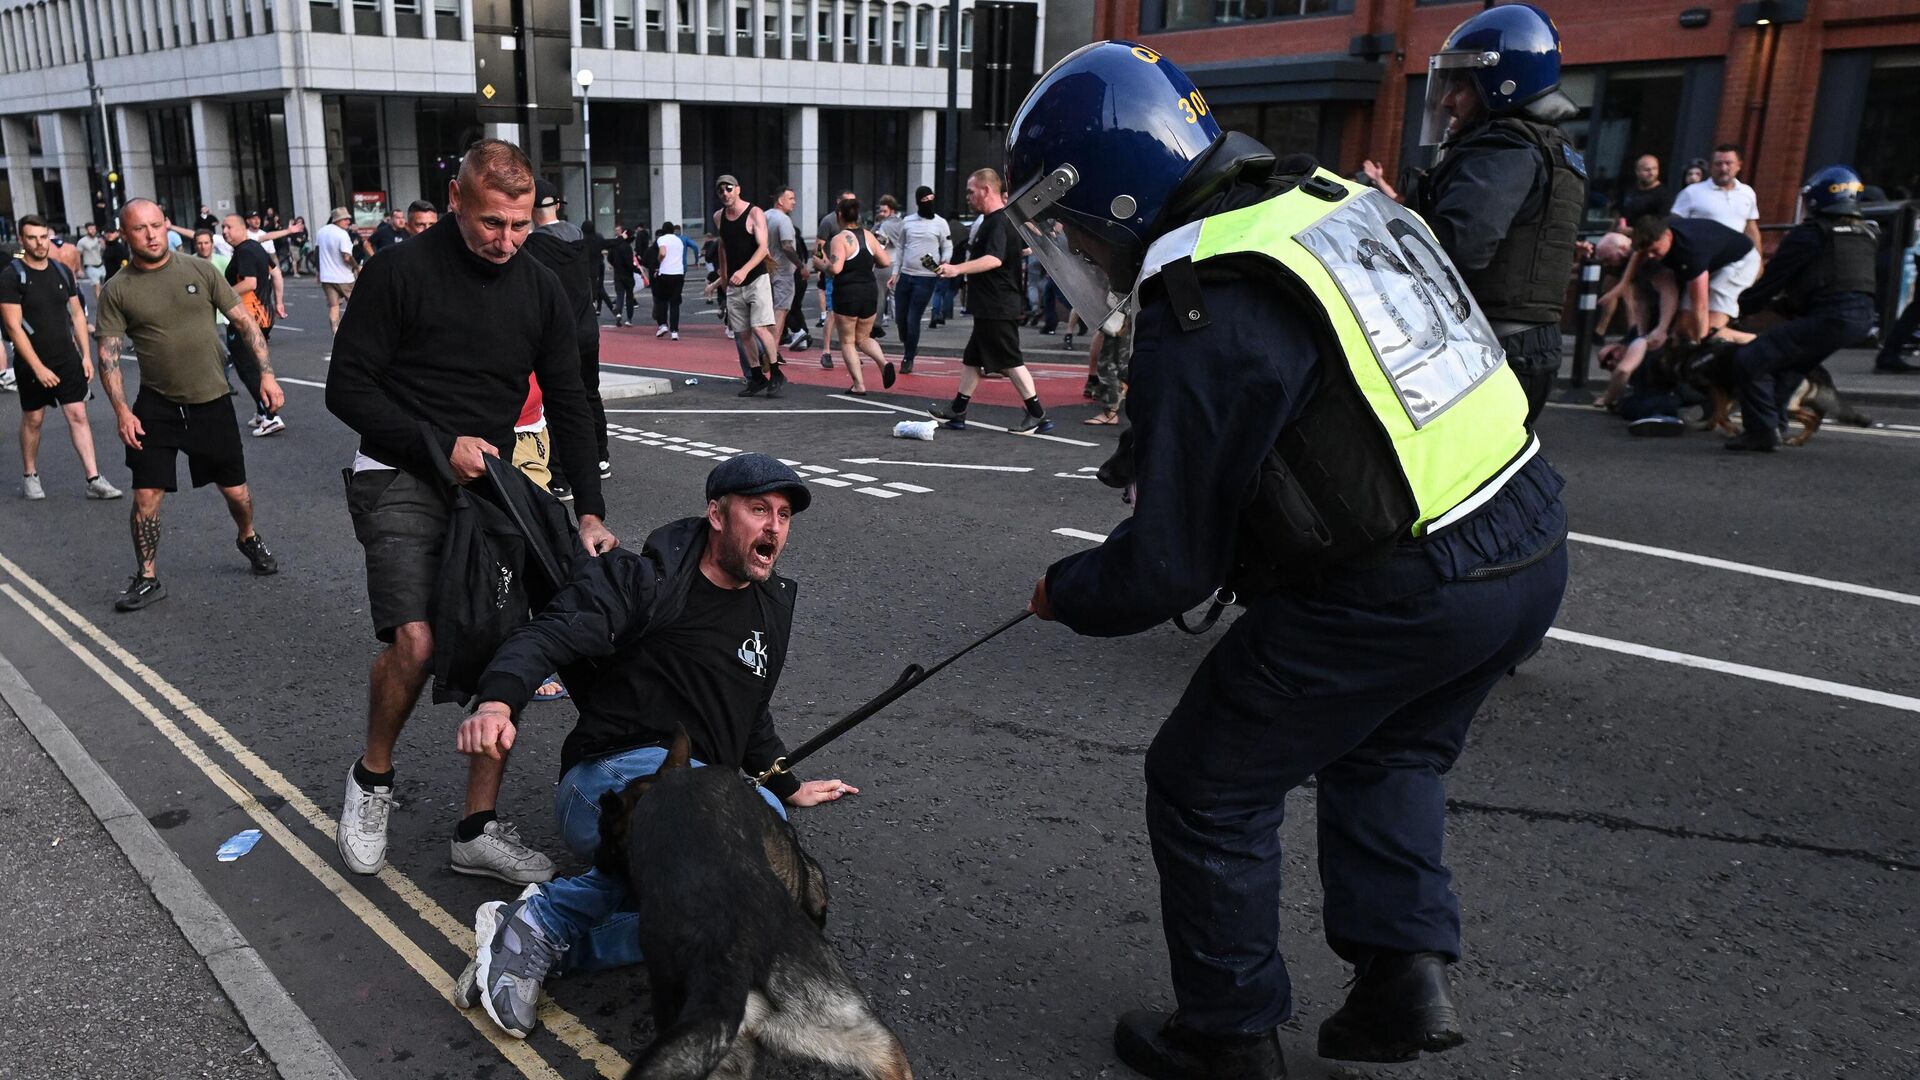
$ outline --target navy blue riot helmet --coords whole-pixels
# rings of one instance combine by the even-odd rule
[[[1811,176],[1801,190],[1808,212],[1816,214],[1855,216],[1859,214],[1859,199],[1865,187],[1857,173],[1847,166],[1833,165],[1819,170]]]
[[[1470,86],[1488,113],[1498,116],[1521,112],[1525,106],[1556,92],[1560,84],[1561,44],[1557,29],[1548,14],[1529,4],[1507,4],[1486,9],[1458,25],[1430,61],[1421,143],[1436,146],[1445,140],[1452,119],[1444,99],[1461,86]]]
[[[1154,229],[1192,166],[1223,134],[1204,97],[1181,70],[1154,50],[1124,40],[1090,43],[1064,58],[1042,77],[1024,101],[1010,129],[1007,154],[1008,214],[1025,242],[1040,256],[1052,279],[1090,326],[1108,323],[1124,302]]]

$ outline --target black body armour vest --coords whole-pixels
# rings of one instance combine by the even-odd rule
[[[1873,223],[1858,217],[1844,216],[1819,216],[1801,224],[1800,228],[1814,227],[1820,231],[1821,255],[1797,277],[1788,293],[1789,304],[1797,311],[1805,311],[1822,299],[1849,293],[1875,294],[1877,282],[1876,267],[1879,251],[1880,232]]]
[[[1478,271],[1460,268],[1467,285],[1489,321],[1537,324],[1558,324],[1574,260],[1574,245],[1585,202],[1587,181],[1584,162],[1557,126],[1515,117],[1500,117],[1453,144],[1422,186],[1421,212],[1430,215],[1437,198],[1455,178],[1460,161],[1479,150],[1529,149],[1538,156],[1547,178],[1547,192],[1531,201],[1537,208],[1516,217],[1487,267]]]

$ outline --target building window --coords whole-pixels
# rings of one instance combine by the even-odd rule
[[[1343,112],[1341,106],[1312,102],[1289,102],[1260,104],[1214,104],[1213,116],[1223,129],[1247,134],[1278,154],[1305,153],[1314,155],[1324,162],[1338,162]]]
[[[356,34],[375,36],[381,35],[383,30],[379,0],[351,0]]]
[[[174,223],[185,225],[192,221],[200,202],[197,190],[197,158],[188,106],[147,109],[149,144],[155,186],[153,194]]]
[[[342,20],[338,0],[312,0],[309,6],[312,29],[317,32],[338,33],[342,31]]]
[[[243,213],[286,204],[291,190],[282,183],[284,163],[287,159],[284,108],[280,101],[262,100],[234,103],[228,107],[229,129],[238,182],[236,209]]]
[[[1920,50],[1907,48],[1832,51],[1823,58],[1816,109],[1807,154],[1808,171],[1836,162],[1850,162],[1868,186],[1880,188],[1889,199],[1920,199],[1920,149],[1911,137],[1913,117],[1920,112]]]
[[[475,107],[470,97],[422,98],[416,102],[416,134],[419,150],[419,197],[432,203],[439,209],[445,209],[450,184],[457,174],[461,159],[467,147],[482,137],[483,130],[477,121]],[[391,200],[393,205],[404,205],[412,199],[401,192]]]
[[[1141,28],[1143,32],[1183,30],[1232,25],[1245,22],[1324,15],[1352,11],[1352,0],[1141,0]]]

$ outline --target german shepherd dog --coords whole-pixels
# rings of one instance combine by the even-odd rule
[[[1733,357],[1738,347],[1728,342],[1714,341],[1685,353],[1669,348],[1679,381],[1706,397],[1705,415],[1695,430],[1719,431],[1729,435],[1739,434],[1729,415],[1736,401],[1736,383]],[[1785,439],[1786,445],[1799,447],[1809,441],[1827,418],[1852,426],[1869,427],[1874,421],[1841,399],[1830,373],[1820,364],[1809,371],[1786,404],[1787,417],[1802,424],[1804,430]],[[1743,320],[1742,329],[1753,330],[1752,320]]]
[[[857,1072],[870,1080],[912,1080],[902,1043],[876,1016],[843,968],[822,932],[828,899],[824,874],[800,847],[796,832],[730,769],[691,767],[688,734],[681,727],[659,772],[602,797],[599,869],[627,879],[640,915],[640,942],[649,974],[656,1039],[627,1074],[627,1080],[745,1080],[755,1075],[761,1049]]]

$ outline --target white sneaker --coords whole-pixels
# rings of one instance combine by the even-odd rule
[[[270,436],[286,429],[287,425],[279,416],[267,417],[254,431],[253,436],[258,437]]]
[[[453,840],[451,844],[451,869],[457,873],[490,877],[516,884],[544,883],[551,880],[554,873],[553,864],[546,856],[520,843],[517,828],[510,824],[496,820],[486,824],[481,834],[470,841]]]
[[[112,485],[101,476],[97,476],[87,482],[86,487],[86,495],[89,499],[104,500],[116,499],[122,497],[123,493]]]
[[[0,369],[0,392],[17,392],[17,377],[12,367]]]
[[[24,498],[30,501],[42,500],[46,497],[42,482],[36,473],[23,476],[22,486]]]
[[[604,480],[612,477],[612,463],[608,460],[601,460],[598,464],[599,478]]]
[[[337,843],[344,863],[350,871],[360,874],[375,874],[386,864],[387,826],[393,803],[392,786],[383,786],[367,791],[355,780],[351,766],[347,778],[342,810],[337,830]]]
[[[253,418],[248,421],[248,427],[256,431],[262,425],[267,422],[267,417],[263,414],[256,414]]]
[[[669,341],[676,341],[680,340],[680,336],[678,332],[671,332],[669,336]]]
[[[668,326],[665,324],[661,324],[656,331],[656,338],[664,336],[669,332]]]

